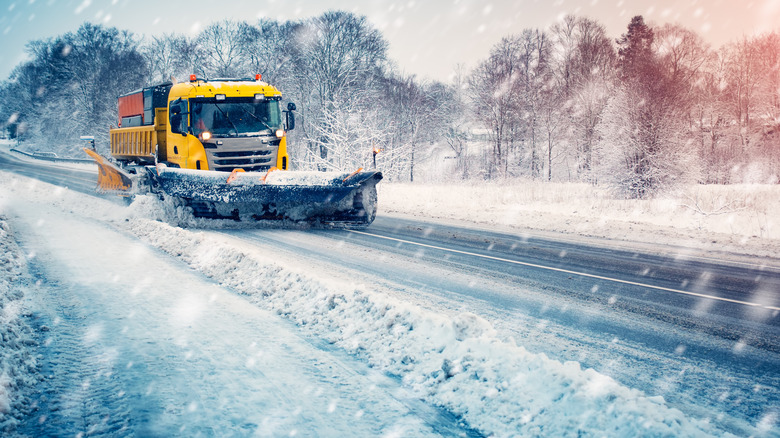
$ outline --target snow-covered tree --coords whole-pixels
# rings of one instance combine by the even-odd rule
[[[201,50],[202,72],[211,77],[232,78],[247,77],[247,57],[245,51],[247,47],[247,34],[253,29],[247,23],[230,20],[224,20],[208,26],[199,33],[196,39],[196,43]]]
[[[735,43],[728,45],[724,51],[727,66],[724,90],[725,98],[732,114],[732,121],[735,125],[733,132],[738,140],[737,150],[742,162],[735,168],[735,178],[740,181],[776,180],[780,171],[777,167],[777,131],[780,127],[778,112],[780,69],[778,61],[780,46],[779,37],[775,32],[750,39],[746,37]]]
[[[776,32],[739,40],[714,51],[694,32],[676,25],[647,26],[641,17],[634,17],[615,49],[602,24],[584,17],[566,16],[547,31],[527,29],[503,39],[474,70],[450,85],[426,81],[399,72],[387,57],[387,41],[366,18],[346,11],[332,11],[308,19],[284,22],[265,19],[252,23],[230,20],[210,24],[194,37],[169,34],[139,40],[127,32],[86,23],[75,32],[29,44],[30,61],[20,64],[0,90],[0,117],[5,128],[68,152],[78,153],[78,135],[95,134],[100,148],[107,144],[107,127],[116,121],[116,95],[148,85],[186,78],[191,72],[208,77],[251,77],[258,72],[297,105],[297,129],[290,133],[291,166],[298,168],[348,169],[369,164],[373,147],[384,149],[377,159],[390,179],[417,179],[421,162],[436,144],[448,144],[456,156],[458,175],[489,178],[526,176],[549,179],[565,177],[594,182],[610,182],[629,196],[647,196],[677,181],[695,178],[701,166],[703,182],[777,181],[780,170],[780,40]],[[475,127],[489,137],[483,157],[476,161],[469,139]],[[689,162],[682,155],[695,152],[700,164],[668,165]],[[635,156],[616,168],[616,156]]]
[[[494,173],[506,174],[509,144],[520,139],[517,136],[519,130],[524,82],[521,60],[522,41],[518,35],[502,39],[492,50],[488,59],[479,64],[469,77],[469,86],[475,118],[488,133],[492,144],[492,153],[487,174],[490,178]]]
[[[694,143],[684,135],[686,131],[685,114],[674,106],[648,99],[643,90],[632,87],[617,87],[604,111],[602,121],[598,127],[601,141],[597,150],[600,180],[617,193],[630,198],[645,198],[675,188],[682,183],[696,182],[698,178],[698,161]]]
[[[292,41],[295,82],[293,93],[303,110],[299,113],[303,122],[301,135],[308,148],[307,161],[303,166],[314,164],[321,168],[331,166],[329,152],[339,147],[337,131],[332,124],[335,117],[342,116],[346,113],[363,111],[378,101],[378,87],[386,62],[387,43],[379,32],[371,26],[365,17],[341,11],[330,11],[320,16],[297,24],[293,30]],[[369,151],[373,147],[368,143],[365,148]],[[374,129],[383,130],[377,124]]]
[[[5,93],[15,96],[15,100],[4,104],[4,109],[26,123],[28,135],[37,140],[37,143],[67,155],[79,155],[79,135],[95,135],[99,147],[108,147],[108,125],[116,124],[117,118],[116,95],[139,88],[144,84],[147,69],[145,61],[138,49],[138,43],[131,33],[116,29],[85,23],[75,32],[51,39],[33,42],[28,45],[28,51],[32,59],[15,68]]]
[[[180,81],[186,80],[190,74],[197,73],[203,74],[202,64],[203,52],[199,49],[196,41],[183,35],[175,34],[165,34],[161,36],[154,36],[142,46],[142,53],[146,60],[149,70],[147,74],[147,85],[153,85],[175,80]]]
[[[615,50],[611,40],[607,35],[603,25],[593,20],[585,18],[577,18],[575,34],[576,49],[572,71],[572,82],[574,86],[570,88],[569,101],[572,112],[573,143],[575,144],[577,169],[576,173],[579,179],[593,180],[592,170],[593,150],[598,140],[596,128],[607,102],[608,88],[614,76]]]
[[[689,134],[688,114],[690,102],[680,98],[680,94],[686,91],[685,81],[667,71],[653,48],[654,36],[653,30],[645,24],[641,16],[632,18],[627,31],[618,42],[619,48],[618,66],[620,77],[610,99],[599,127],[601,136],[600,155],[602,180],[618,192],[630,198],[644,198],[669,189],[684,181],[696,181],[698,177],[693,141]]]

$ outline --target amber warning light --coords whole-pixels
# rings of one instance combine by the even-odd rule
[[[260,74],[256,74],[255,76],[255,80],[258,81],[260,81],[262,77],[262,75]]]
[[[373,151],[372,149],[373,155],[373,168],[376,169],[376,156],[381,150],[378,146],[374,146]]]

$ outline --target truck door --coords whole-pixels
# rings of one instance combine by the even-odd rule
[[[169,103],[169,129],[167,135],[167,157],[169,162],[182,168],[186,168],[187,149],[188,141],[187,137],[189,129],[188,123],[189,115],[189,109],[188,100],[179,98],[174,100]]]

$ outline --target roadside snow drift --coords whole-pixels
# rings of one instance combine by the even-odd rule
[[[34,352],[30,347],[34,342],[33,332],[26,319],[22,301],[23,294],[21,285],[25,269],[25,258],[15,241],[12,232],[0,210],[0,434],[13,431],[19,423],[20,415],[26,412],[29,403],[28,392],[37,379],[37,364]]]

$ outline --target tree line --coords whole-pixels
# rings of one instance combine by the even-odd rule
[[[780,37],[776,32],[736,41],[714,50],[693,31],[671,24],[651,26],[640,16],[634,17],[618,40],[608,36],[603,25],[589,18],[568,16],[548,29],[526,29],[502,39],[472,71],[458,65],[449,84],[402,74],[387,55],[388,43],[364,16],[334,10],[305,20],[280,22],[266,19],[253,23],[229,20],[213,23],[194,36],[171,34],[141,38],[127,31],[86,23],[74,32],[28,44],[29,61],[20,64],[0,87],[0,116],[10,134],[61,153],[78,155],[78,136],[95,134],[99,148],[107,149],[108,127],[116,122],[116,96],[142,87],[188,77],[192,73],[205,77],[246,77],[259,73],[298,106],[298,123],[289,140],[292,165],[298,169],[344,170],[370,166],[374,148],[383,150],[376,158],[388,179],[406,181],[420,177],[420,166],[436,150],[449,149],[448,170],[437,179],[481,179],[526,178],[554,181],[584,181],[608,186],[626,197],[643,198],[685,183],[777,182],[780,171]]]

